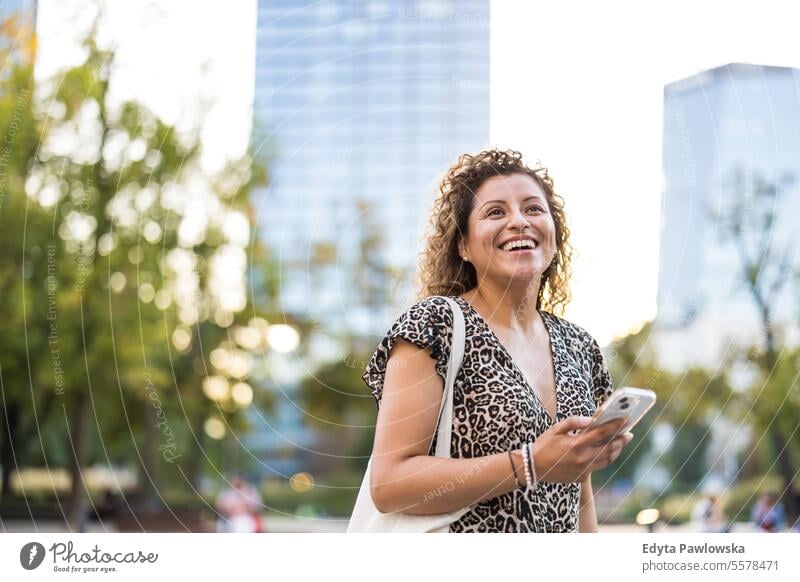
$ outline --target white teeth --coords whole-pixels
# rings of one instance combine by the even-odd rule
[[[501,246],[502,250],[508,251],[512,250],[516,248],[524,248],[533,249],[536,245],[535,241],[531,240],[519,240],[509,242]]]

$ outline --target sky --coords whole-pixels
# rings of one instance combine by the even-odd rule
[[[491,143],[520,150],[529,162],[541,161],[550,171],[558,191],[565,199],[577,255],[574,266],[573,299],[566,316],[591,332],[602,345],[637,328],[656,316],[656,301],[661,193],[661,146],[664,85],[710,68],[734,62],[800,67],[800,51],[796,39],[796,22],[780,2],[622,2],[528,2],[493,0],[491,7]],[[199,92],[207,95],[211,108],[203,130],[206,168],[213,170],[246,150],[251,124],[255,60],[256,0],[234,0],[221,5],[218,0],[107,0],[108,35],[120,48],[122,93],[140,98],[170,123],[181,123],[194,118],[189,105]],[[89,26],[93,18],[85,0],[40,0],[38,29],[40,36],[38,75],[45,76],[79,56],[63,38]],[[77,18],[83,25],[63,26]]]
[[[117,48],[118,75],[115,86],[125,98],[141,100],[167,122],[189,128],[198,116],[197,96],[202,95],[209,108],[202,131],[204,168],[210,171],[220,168],[226,160],[236,158],[244,154],[249,143],[254,89],[256,19],[256,0],[234,0],[223,5],[216,0],[105,0],[105,26],[100,27],[102,41]],[[37,77],[47,78],[60,68],[81,63],[81,53],[76,40],[90,28],[95,18],[97,2],[93,0],[39,0]]]
[[[531,162],[538,159],[548,168],[566,204],[577,254],[574,268],[573,299],[566,317],[588,329],[602,344],[636,329],[656,316],[656,303],[662,174],[661,155],[664,85],[711,68],[734,62],[800,67],[800,46],[797,41],[796,20],[780,2],[689,2],[682,0],[663,2],[523,2],[496,0],[491,3],[491,143],[519,149]]]

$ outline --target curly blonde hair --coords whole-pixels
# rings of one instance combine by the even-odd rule
[[[542,275],[536,302],[536,308],[561,313],[570,300],[569,281],[571,270],[572,248],[569,243],[569,232],[562,198],[555,193],[553,181],[546,169],[539,164],[533,169],[524,164],[520,151],[489,149],[476,154],[463,154],[449,169],[442,180],[428,223],[425,249],[422,253],[418,275],[420,291],[418,295],[419,299],[434,295],[455,296],[473,289],[477,286],[477,272],[472,264],[462,261],[458,246],[460,239],[468,234],[468,218],[475,201],[475,193],[487,179],[497,175],[526,174],[535,180],[543,190],[555,225],[556,253],[552,262]]]

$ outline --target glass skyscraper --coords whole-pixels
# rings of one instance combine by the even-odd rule
[[[663,150],[663,184],[657,319],[653,339],[661,366],[683,373],[691,367],[703,367],[715,373],[723,371],[735,389],[750,386],[754,371],[728,359],[738,346],[762,346],[764,340],[761,317],[746,285],[741,253],[746,253],[748,263],[762,263],[764,268],[747,276],[756,278],[773,311],[772,325],[780,344],[797,342],[797,287],[791,283],[771,290],[780,270],[800,271],[796,219],[800,212],[800,73],[797,69],[731,63],[665,86]],[[708,419],[711,439],[705,457],[709,467],[700,488],[713,490],[728,486],[738,477],[739,455],[752,441],[748,428],[715,414]],[[768,247],[772,256],[764,262],[758,253]],[[701,399],[703,394],[689,394],[688,398]],[[762,221],[772,215],[771,225]]]
[[[759,242],[766,236],[775,255],[771,265],[758,275],[766,285],[776,274],[777,263],[785,257],[791,270],[800,268],[800,263],[794,219],[800,211],[800,70],[780,67],[729,64],[666,86],[664,106],[663,185],[657,322],[665,342],[673,330],[676,341],[660,351],[678,364],[714,362],[731,340],[757,345],[761,340],[758,314],[742,280],[741,252],[756,253]],[[797,301],[789,286],[774,296],[776,324],[790,334]],[[744,227],[740,237],[732,236],[730,221],[732,211]],[[765,226],[758,222],[765,212],[775,214],[774,224]],[[777,197],[764,196],[762,189],[769,184],[777,186]]]
[[[397,2],[329,0],[302,5],[295,0],[259,0],[253,142],[259,156],[268,158],[269,186],[254,193],[259,233],[280,269],[280,311],[314,323],[314,331],[304,339],[311,361],[288,354],[270,364],[284,366],[274,420],[253,419],[262,428],[247,441],[267,470],[285,476],[326,458],[312,452],[314,437],[294,399],[297,382],[319,364],[372,350],[395,318],[413,299],[412,277],[418,261],[424,225],[434,199],[437,180],[458,154],[483,149],[489,140],[489,0]]]
[[[424,223],[434,198],[436,179],[459,154],[485,148],[489,134],[489,0],[397,2],[328,0],[300,6],[293,0],[259,1],[255,106],[255,146],[270,158],[270,185],[258,194],[259,230],[281,268],[281,308],[288,313],[310,314],[328,329],[371,335],[382,334],[402,307],[414,298],[410,278],[417,263]]]

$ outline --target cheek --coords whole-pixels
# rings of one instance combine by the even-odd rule
[[[551,243],[555,249],[556,243],[556,230],[554,226],[551,232],[550,239]]]
[[[496,237],[496,233],[491,229],[485,227],[481,228],[476,228],[472,231],[473,235],[470,239],[470,247],[476,251],[489,252],[499,249],[494,249],[494,241]]]
[[[547,239],[550,246],[554,249],[556,245],[556,230],[555,223],[550,219],[545,227],[547,234]]]

